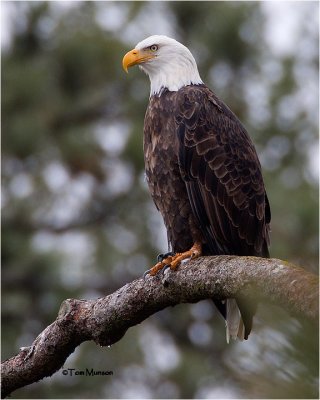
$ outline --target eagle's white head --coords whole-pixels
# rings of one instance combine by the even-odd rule
[[[176,91],[184,86],[192,84],[199,84],[203,83],[200,77],[195,59],[187,47],[173,39],[163,35],[153,35],[138,43],[135,48],[127,53],[123,59],[123,67],[127,72],[129,67],[139,64],[140,68],[149,76],[151,84],[150,95],[161,94],[162,90],[166,88],[170,91]]]

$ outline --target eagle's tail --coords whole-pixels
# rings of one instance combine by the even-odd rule
[[[226,326],[226,339],[228,344],[230,340],[230,337],[235,340],[238,339],[242,341],[245,337],[245,330],[244,325],[238,305],[236,299],[226,299],[226,321],[225,319]]]
[[[226,328],[227,332],[226,333],[228,344],[230,338],[244,340],[242,339],[247,339],[252,329],[253,317],[255,315],[257,307],[257,303],[253,299],[249,300],[238,295],[236,299],[226,299],[226,305],[225,312]]]
[[[248,338],[252,328],[253,317],[256,312],[257,305],[254,301],[243,298],[238,295],[236,299],[232,298],[221,301],[213,300],[217,308],[224,318],[226,323],[226,337],[228,344],[230,339],[230,338],[235,339],[243,340]]]

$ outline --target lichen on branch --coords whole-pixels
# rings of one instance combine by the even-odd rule
[[[94,300],[83,300],[67,299],[62,304],[56,320],[38,336],[30,347],[20,349],[18,354],[2,363],[2,398],[6,397],[17,389],[38,381],[43,378],[51,375],[61,368],[70,354],[84,341],[92,340],[103,346],[110,345],[120,340],[129,328],[136,325],[162,309],[182,303],[193,303],[210,298],[219,300],[239,295],[253,297],[260,302],[276,304],[294,316],[306,318],[317,323],[318,317],[318,277],[310,272],[282,260],[253,257],[225,256],[202,257],[180,266],[177,271],[153,277],[148,276],[146,280],[141,278],[127,284],[110,295]]]

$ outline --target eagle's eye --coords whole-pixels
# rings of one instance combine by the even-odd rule
[[[154,52],[158,50],[158,46],[154,44],[155,45],[152,45],[148,48],[153,52]]]

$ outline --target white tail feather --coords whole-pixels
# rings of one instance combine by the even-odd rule
[[[235,340],[238,338],[240,340],[244,340],[244,326],[239,309],[237,303],[235,299],[227,299],[226,302],[226,337],[227,343],[229,343],[230,337]]]

